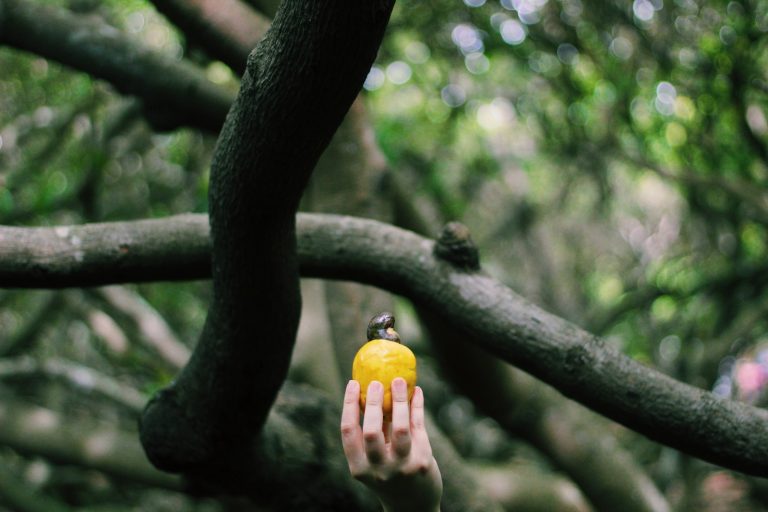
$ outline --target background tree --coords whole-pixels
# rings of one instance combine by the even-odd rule
[[[759,404],[766,370],[761,350],[765,239],[762,182],[766,166],[764,57],[765,7],[762,3],[546,2],[402,2],[395,10],[376,64],[368,71],[386,16],[356,17],[332,1],[314,21],[302,2],[287,2],[267,41],[248,59],[276,11],[276,3],[170,1],[53,3],[1,1],[2,70],[0,116],[0,222],[9,226],[58,226],[45,229],[2,227],[0,250],[3,404],[0,432],[8,473],[0,475],[0,500],[12,509],[47,510],[76,508],[235,509],[244,494],[266,509],[364,509],[375,505],[347,475],[336,434],[339,394],[368,316],[394,305],[406,340],[414,340],[432,413],[436,453],[446,479],[446,510],[509,508],[537,510],[697,510],[720,499],[730,510],[758,508],[762,482],[723,471],[636,435],[563,398],[560,392],[658,441],[739,471],[765,475],[766,415],[675,382]],[[287,366],[297,321],[296,267],[291,262],[294,211],[311,169],[367,72],[365,105],[357,99],[314,173],[303,198],[303,208],[377,218],[434,237],[446,220],[463,220],[481,249],[484,274],[476,271],[464,228],[448,228],[436,244],[383,224],[333,217],[299,216],[296,260],[303,275],[358,280],[396,293],[412,302],[349,284],[310,280],[304,284],[304,313],[289,379],[270,408]],[[140,452],[134,422],[144,402],[184,366],[201,331],[192,362],[144,413],[142,440],[155,464],[184,473],[184,482],[152,469]],[[211,209],[214,291],[194,280],[209,277],[211,248],[205,216],[166,216]],[[510,292],[505,282],[559,317],[546,314]],[[668,379],[629,362],[617,349],[677,380]],[[501,357],[554,386],[560,393],[497,359]],[[176,492],[183,488],[220,499],[201,501]],[[239,86],[241,92],[222,133],[218,134]],[[77,226],[152,217],[158,220]],[[127,282],[143,285],[81,288]]]

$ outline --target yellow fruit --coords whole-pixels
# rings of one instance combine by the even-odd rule
[[[408,388],[408,400],[412,398],[416,381],[416,359],[412,351],[400,343],[381,339],[377,339],[367,343],[358,351],[353,363],[352,378],[360,383],[360,407],[365,408],[367,389],[369,384],[374,380],[381,382],[384,387],[383,411],[386,418],[390,417],[392,409],[391,382],[397,377],[402,377],[406,381]]]
[[[401,377],[407,382],[408,400],[412,398],[417,377],[416,370],[416,359],[412,351],[407,347],[399,342],[399,337],[392,327],[394,323],[394,317],[386,312],[372,319],[368,332],[369,338],[376,337],[364,345],[355,356],[352,369],[352,378],[360,383],[360,405],[364,410],[368,385],[375,380],[381,382],[384,388],[383,412],[385,420],[391,420],[392,405],[391,382],[397,377]]]

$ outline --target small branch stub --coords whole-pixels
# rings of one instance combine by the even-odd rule
[[[479,270],[480,266],[479,259],[479,252],[472,239],[468,228],[464,225],[458,222],[450,222],[444,226],[434,248],[434,253],[436,257],[448,262],[458,268],[474,271]]]

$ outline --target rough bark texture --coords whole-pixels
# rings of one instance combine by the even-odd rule
[[[431,341],[432,351],[440,361],[440,371],[458,391],[472,400],[482,412],[495,420],[510,433],[527,441],[548,457],[553,464],[568,475],[581,488],[598,511],[611,512],[618,509],[628,512],[667,512],[670,506],[652,480],[630,454],[619,445],[607,421],[559,394],[555,390],[479,348],[480,343],[468,337],[460,325],[453,325],[444,316],[417,305],[417,314],[424,330]],[[455,260],[453,265],[475,270],[479,267],[479,256],[466,227],[457,223],[449,223],[442,231],[435,254],[443,259]],[[439,232],[439,227],[426,212],[413,208],[398,211],[398,225],[422,234]],[[407,188],[397,174],[389,183],[393,195],[400,205],[408,200]]]
[[[545,381],[567,396],[655,440],[714,463],[749,473],[768,476],[768,412],[717,397],[705,391],[686,385],[633,361],[594,336],[530,303],[496,280],[479,272],[466,272],[434,257],[434,242],[408,232],[370,221],[332,216],[334,227],[326,224],[328,217],[306,218],[307,237],[301,237],[302,271],[319,277],[353,279],[374,284],[407,296],[430,307],[463,328],[482,348]]]
[[[300,304],[295,234],[295,211],[312,169],[360,89],[379,45],[394,2],[381,0],[353,3],[336,0],[311,2],[285,0],[263,42],[251,53],[238,96],[227,118],[213,158],[209,198],[212,248],[213,298],[205,326],[191,360],[171,387],[159,393],[148,405],[142,418],[141,439],[150,460],[159,468],[226,482],[242,472],[248,461],[241,451],[258,433],[286,374],[298,323]]]
[[[0,22],[0,43],[46,57],[110,82],[122,93],[139,96],[143,99],[145,110],[161,123],[168,112],[172,112],[173,125],[186,124],[211,131],[217,132],[234,97],[231,92],[221,88],[208,81],[200,70],[187,61],[178,61],[141,46],[114,28],[102,23],[73,15],[65,10],[18,0],[0,0],[0,8],[3,12]]]
[[[253,446],[243,473],[236,475],[240,490],[253,498],[255,502],[278,510],[355,512],[360,511],[378,511],[380,507],[377,499],[361,484],[353,479],[350,475],[338,432],[339,418],[341,414],[340,405],[307,386],[298,386],[286,381],[260,435]]]
[[[384,194],[381,185],[386,163],[378,147],[362,101],[359,95],[319,161],[302,199],[301,209],[316,212],[327,212],[365,217],[385,221],[391,220],[391,203],[388,194]],[[188,39],[198,41],[212,57],[221,59],[237,71],[241,71],[250,50],[263,36],[262,28],[266,18],[238,0],[227,0],[223,3],[206,0],[153,0],[154,4],[182,29]],[[340,375],[347,375],[354,355],[360,344],[358,330],[360,325],[366,325],[371,311],[392,310],[391,296],[385,292],[353,283],[339,283],[324,282],[318,286],[324,290],[330,335],[327,339],[333,340]],[[314,343],[309,347],[301,337],[297,345],[299,363],[309,352],[323,350],[322,344]],[[207,10],[216,2],[215,16],[208,15]],[[272,5],[265,12],[272,16],[278,6]],[[243,31],[245,25],[253,26],[253,30]],[[324,379],[323,386],[333,379]],[[240,15],[229,15],[232,11]]]
[[[493,418],[506,429],[533,444],[576,483],[598,511],[610,512],[619,509],[625,512],[668,512],[671,508],[654,483],[630,455],[618,443],[601,418],[565,399],[554,390],[470,343],[478,344],[475,340],[469,340],[460,325],[453,324],[442,315],[420,310],[420,316],[433,342],[432,346],[441,363],[440,367],[461,392],[467,395],[482,412]]]
[[[5,288],[22,287],[56,288],[141,281],[182,280],[210,278],[211,245],[207,215],[182,215],[164,219],[41,228],[0,227],[0,286]]]
[[[328,148],[319,161],[302,200],[302,209],[320,213],[335,213],[386,221],[391,219],[391,204],[388,197],[381,189],[382,177],[386,170],[383,156],[376,145],[371,126],[368,120],[362,100],[358,97]],[[363,328],[367,325],[373,312],[393,310],[393,301],[390,293],[357,283],[322,281],[330,331],[339,374],[345,378],[349,378],[354,355],[365,340]]]
[[[376,221],[329,215],[298,215],[298,252],[303,276],[354,280],[375,285],[422,302],[459,324],[486,350],[545,381],[565,395],[657,441],[719,465],[755,475],[768,476],[768,412],[727,400],[684,384],[633,361],[585,331],[536,307],[491,277],[478,272],[465,272],[433,256],[434,241]],[[82,246],[62,248],[55,228],[1,228],[0,286],[50,287],[95,285],[133,279],[142,280],[143,272],[171,276],[182,266],[187,276],[203,278],[210,275],[203,263],[208,257],[204,216],[183,216],[166,220],[116,224],[126,238],[132,233],[141,237],[160,259],[160,265],[141,253],[121,255],[113,243],[97,244],[99,239],[109,240],[114,230],[111,223],[69,229],[71,233],[88,230],[92,252],[75,261],[73,250],[82,250]],[[201,236],[194,245],[201,248],[198,254],[187,253],[177,265],[173,259],[173,240],[164,248],[165,234],[182,220],[187,229],[186,236]],[[27,273],[19,259],[30,259],[42,269],[36,273]],[[70,264],[56,266],[48,244],[56,245],[60,259]],[[91,260],[99,262],[103,273],[95,276],[86,263]],[[158,234],[147,228],[161,228]]]

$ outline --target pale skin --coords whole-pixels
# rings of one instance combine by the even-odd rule
[[[439,468],[433,456],[424,421],[424,399],[422,391],[417,385],[409,407],[407,395],[407,384],[403,378],[395,378],[391,384],[393,407],[391,425],[384,422],[382,407],[384,388],[381,382],[373,381],[368,387],[365,411],[361,428],[359,403],[360,385],[356,380],[349,381],[345,393],[341,422],[342,443],[352,476],[365,484],[378,496],[385,512],[439,512],[443,486]]]

